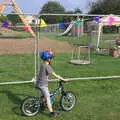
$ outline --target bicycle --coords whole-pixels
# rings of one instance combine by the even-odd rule
[[[65,91],[64,88],[64,81],[59,81],[59,87],[52,92],[50,93],[51,103],[52,104],[54,104],[54,98],[56,94],[61,93],[61,96],[59,100],[60,103],[60,107],[63,109],[61,110],[68,111],[69,111],[73,109],[75,105],[76,101],[76,98],[72,91]],[[22,113],[26,116],[34,116],[40,112],[40,110],[43,110],[46,106],[45,100],[42,98],[44,98],[42,94],[42,97],[40,94],[39,96],[29,97],[25,98],[23,102],[21,107],[22,111]]]

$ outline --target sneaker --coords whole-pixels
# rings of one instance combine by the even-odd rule
[[[50,117],[54,117],[55,118],[60,116],[61,115],[57,112],[51,112],[50,115]]]

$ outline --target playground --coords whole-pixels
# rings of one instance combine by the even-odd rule
[[[0,39],[0,54],[13,54],[32,53],[34,52],[34,42],[33,38],[29,38],[17,39],[18,38],[13,39],[3,38],[5,39],[1,38]],[[66,53],[70,53],[71,51],[71,46],[66,42],[57,41],[52,39],[46,38],[41,38],[43,39],[39,40],[39,45],[41,45],[40,49],[38,50],[42,50],[46,48],[50,48],[54,50],[54,51],[59,53],[61,52]],[[5,48],[7,49],[4,49]]]
[[[59,95],[56,96],[55,101],[54,107],[56,111],[60,111],[60,120],[65,120],[69,119],[74,120],[120,120],[120,105],[119,101],[120,85],[119,86],[120,80],[120,63],[120,31],[119,27],[120,23],[120,16],[111,15],[101,16],[91,15],[74,14],[69,14],[67,22],[59,22],[56,24],[48,24],[44,18],[50,16],[50,15],[43,14],[39,17],[38,15],[33,14],[28,14],[22,13],[15,1],[11,0],[13,8],[18,15],[21,19],[23,23],[19,23],[14,26],[7,20],[0,23],[0,96],[1,100],[0,105],[1,106],[0,113],[0,120],[43,120],[49,120],[48,113],[47,109],[33,117],[29,117],[24,116],[21,110],[21,105],[24,99],[29,96],[34,96],[38,93],[34,86],[35,78],[38,73],[39,67],[41,61],[39,58],[39,51],[46,49],[50,49],[55,52],[55,57],[53,60],[52,66],[56,72],[65,78],[67,78],[71,81],[65,83],[65,89],[73,91],[76,97],[77,101],[74,109],[68,112],[62,111],[59,105]],[[54,90],[58,85],[58,80],[51,77],[49,82],[50,86],[50,91]],[[3,11],[7,6],[0,7],[0,14],[4,15]],[[57,17],[57,15],[53,14],[52,13],[52,17]],[[58,16],[68,16],[66,14]]]

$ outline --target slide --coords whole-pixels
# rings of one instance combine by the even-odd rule
[[[62,33],[61,33],[57,36],[63,36],[69,33],[69,32],[73,26],[74,24],[74,22],[71,22],[67,29]]]

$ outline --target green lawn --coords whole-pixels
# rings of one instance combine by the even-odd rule
[[[22,55],[11,55],[7,54],[9,55],[0,55],[0,82],[7,81],[5,82],[14,81],[18,81],[31,80],[34,75],[34,68],[35,70],[34,63],[34,57],[33,53],[31,56],[30,54],[24,55],[20,54]]]
[[[72,111],[68,112],[60,111],[61,115],[59,119],[60,120],[68,120],[66,119],[75,120],[120,120],[120,101],[119,103],[120,97],[119,98],[120,88],[120,80],[118,79],[108,79],[110,80],[106,80],[78,81],[74,81],[66,83],[65,86],[66,90],[72,90],[75,94],[77,98],[77,102],[75,107]],[[53,68],[55,69],[56,73],[58,73],[66,78],[76,77],[95,76],[119,75],[120,62],[120,58],[113,58],[109,56],[104,56],[92,55],[92,64],[90,65],[73,65],[68,63],[70,58],[70,54],[57,54],[53,62]],[[48,120],[53,119],[48,117],[48,112],[47,108],[43,113],[41,113],[34,117],[26,117],[22,115],[20,108],[20,106],[24,98],[28,97],[26,96],[36,95],[36,91],[34,87],[34,84],[23,84],[19,85],[4,85],[0,86],[0,96],[1,100],[0,105],[0,120]],[[0,61],[0,63],[2,66],[0,70],[1,77],[0,81],[9,81],[16,80],[20,81],[27,80],[33,77],[34,75],[34,67],[33,63],[34,63],[32,55],[2,55]],[[50,83],[50,89],[51,91],[58,86],[58,83],[52,83],[54,82]],[[59,107],[57,104],[56,111],[57,109],[58,111]],[[58,103],[58,99],[56,99],[56,103]]]
[[[73,45],[88,45],[90,41],[89,40],[88,36],[85,34],[81,37],[73,36],[67,35],[69,36],[59,36],[56,34],[52,34],[48,33],[50,34],[44,33],[40,33],[41,38],[42,37],[46,37],[52,39],[58,40],[64,42],[62,41],[67,41],[69,43]]]
[[[41,37],[46,37],[48,38],[57,40],[62,41],[66,41],[72,45],[85,45],[96,46],[98,37],[96,33],[94,36],[90,36],[92,37],[92,41],[89,35],[88,37],[88,34],[84,34],[84,35],[80,37],[67,35],[65,36],[59,36],[56,34],[52,34],[48,33],[50,34],[44,33],[40,33]],[[111,41],[114,40],[120,36],[117,34],[103,34],[100,39],[100,43],[99,46],[103,48],[112,48],[116,46],[115,41]],[[112,40],[108,42],[107,41],[107,40]]]
[[[6,33],[0,34],[0,38],[18,38],[20,39],[25,38],[29,38],[33,36],[28,32],[24,31],[19,31],[19,33],[15,33],[13,29],[12,33],[10,32],[9,31],[6,35]],[[17,32],[18,32],[18,31],[17,30]]]

